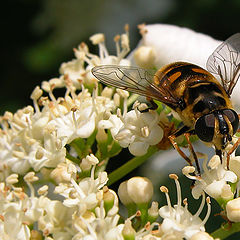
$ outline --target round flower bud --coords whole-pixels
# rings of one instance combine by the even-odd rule
[[[228,219],[233,222],[240,222],[240,197],[237,198],[229,201],[228,202],[226,206],[226,210]]]
[[[133,177],[127,181],[127,191],[131,199],[137,204],[147,203],[151,201],[153,194],[153,187],[152,183],[148,178],[144,177]]]
[[[155,51],[151,46],[140,46],[134,53],[134,59],[137,65],[143,68],[152,68],[154,67],[155,57],[156,56]]]
[[[119,186],[118,191],[118,195],[120,199],[120,200],[122,203],[123,204],[126,206],[133,203],[133,201],[129,195],[127,189],[127,181],[122,182]]]

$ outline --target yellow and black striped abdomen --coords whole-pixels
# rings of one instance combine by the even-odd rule
[[[175,97],[179,99],[179,106],[175,109],[179,114],[182,119],[186,125],[190,126],[194,125],[196,120],[203,115],[215,110],[226,109],[233,109],[229,98],[225,90],[214,76],[207,71],[200,67],[193,64],[182,62],[176,62],[165,67],[161,69],[157,73],[160,79],[159,84],[170,90],[173,93]]]

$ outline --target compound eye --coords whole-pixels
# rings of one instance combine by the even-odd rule
[[[213,140],[215,125],[215,118],[214,114],[210,113],[210,114],[205,115],[201,117],[196,121],[195,128],[195,132],[197,136],[198,136],[200,140],[207,142],[211,142]]]
[[[233,134],[235,134],[238,128],[239,124],[239,119],[238,115],[234,110],[230,109],[225,109],[224,111],[223,109],[223,114],[227,116],[227,117],[231,123],[233,130]]]

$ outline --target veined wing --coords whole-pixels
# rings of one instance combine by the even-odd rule
[[[148,70],[135,67],[124,66],[112,65],[104,65],[100,66],[92,68],[92,73],[98,80],[107,85],[109,85],[125,90],[158,100],[167,105],[174,107],[178,105],[179,100],[174,97],[167,87],[164,87],[159,84],[155,84],[154,82],[154,78],[158,78],[155,74],[154,76],[155,71]],[[155,81],[156,82],[160,82],[160,78],[159,81]]]
[[[215,74],[219,75],[220,78],[223,86],[229,96],[230,96],[239,78],[240,74],[240,33],[237,33],[232,36],[225,41],[219,46],[217,48],[213,53],[208,59],[207,64],[207,70],[212,73]]]

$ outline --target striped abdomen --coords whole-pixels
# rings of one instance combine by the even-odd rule
[[[179,106],[175,109],[179,114],[185,124],[189,126],[194,126],[196,120],[203,115],[215,110],[226,109],[233,109],[229,98],[226,92],[219,82],[207,71],[196,65],[182,62],[178,62],[169,65],[158,71],[158,75],[160,79],[160,84],[168,89],[175,94],[175,97],[179,99]]]

